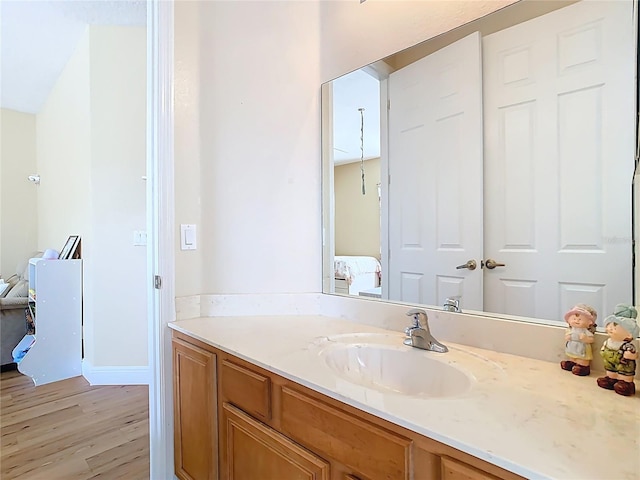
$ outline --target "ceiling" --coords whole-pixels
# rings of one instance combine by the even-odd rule
[[[146,25],[146,2],[142,0],[0,0],[0,107],[33,114],[40,111],[86,29],[87,25]],[[361,160],[360,137],[361,120],[359,108],[364,108],[364,159],[380,157],[379,127],[380,123],[379,81],[361,69],[334,82],[335,161],[341,163]]]
[[[146,25],[146,4],[144,0],[32,0],[0,0],[0,107],[33,114],[39,112],[62,71],[75,50],[77,44],[88,25]]]
[[[515,5],[495,12],[437,37],[418,44],[351,73],[338,78],[331,82],[333,87],[333,125],[334,161],[337,165],[361,160],[360,143],[360,119],[359,108],[364,108],[364,160],[380,157],[380,85],[379,78],[385,78],[392,72],[408,65],[475,31],[479,31],[485,36],[512,25],[528,20],[573,3],[578,0],[528,0],[519,2]]]
[[[380,83],[378,79],[363,70],[358,70],[333,80],[333,130],[334,160],[335,164],[349,163],[361,160],[361,155],[365,160],[380,157]],[[359,108],[364,108],[361,118]],[[361,127],[363,135],[361,152]]]

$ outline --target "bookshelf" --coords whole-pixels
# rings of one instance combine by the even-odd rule
[[[32,378],[36,386],[81,375],[82,351],[82,260],[49,260],[38,258],[29,260],[29,307],[35,331],[28,333],[12,352],[20,372]]]

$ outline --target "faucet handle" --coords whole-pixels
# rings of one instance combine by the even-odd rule
[[[408,316],[412,316],[414,321],[413,328],[418,327],[418,328],[422,327],[422,325],[420,321],[420,315],[424,316],[425,324],[428,320],[427,314],[424,310],[420,309],[411,309],[405,314]]]
[[[455,312],[461,312],[460,305],[460,297],[458,296],[455,296],[451,297],[447,297],[443,305],[443,309],[446,311]]]

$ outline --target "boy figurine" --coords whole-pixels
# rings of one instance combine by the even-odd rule
[[[607,317],[604,322],[607,333],[609,337],[604,343],[601,350],[606,376],[597,379],[597,384],[602,388],[613,390],[617,393],[624,396],[630,396],[635,394],[635,386],[634,381],[638,352],[634,342],[640,331],[640,327],[637,321],[637,310],[632,306],[624,304],[617,304],[614,310],[614,314]]]
[[[592,359],[592,344],[595,339],[594,335],[596,324],[597,312],[591,307],[584,304],[578,304],[565,314],[564,318],[568,325],[565,335],[565,353],[569,360],[562,360],[560,364],[563,370],[571,371],[575,375],[582,376],[586,376],[590,374],[590,363]]]

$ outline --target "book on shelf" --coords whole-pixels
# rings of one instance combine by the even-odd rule
[[[58,257],[60,259],[77,259],[81,258],[81,237],[78,235],[69,236],[63,248]]]
[[[27,335],[35,335],[35,305],[29,304],[28,308],[25,309],[25,316],[27,331]]]

